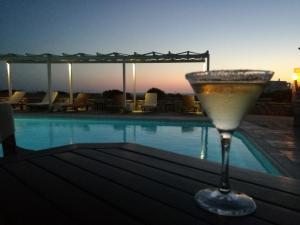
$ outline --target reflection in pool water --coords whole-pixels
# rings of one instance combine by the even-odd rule
[[[140,144],[198,158],[217,162],[221,162],[221,154],[218,131],[208,123],[199,122],[144,120],[122,120],[78,119],[52,118],[35,118],[17,117],[15,120],[17,142],[19,146],[30,149],[38,150],[63,145],[76,143],[117,142],[128,142]],[[230,157],[230,164],[236,166],[276,175],[280,174],[278,170],[241,134],[237,132],[232,141],[232,145]]]

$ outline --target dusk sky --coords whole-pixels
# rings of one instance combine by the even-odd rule
[[[209,49],[211,56],[211,69],[263,69],[275,71],[274,79],[291,81],[291,75],[294,67],[300,67],[300,11],[300,0],[153,0],[149,1],[145,0],[32,0],[0,0],[0,54],[13,53],[51,53],[56,54],[67,53],[72,54],[80,52],[93,54],[97,52],[108,53],[115,51],[130,54],[134,52],[143,53],[154,51],[165,53],[169,51],[176,53],[188,50],[201,53]],[[142,92],[152,87],[157,87],[169,92],[193,92],[184,76],[187,72],[203,70],[202,63],[191,63],[189,64],[137,64],[137,91]],[[101,92],[108,89],[122,89],[122,64],[74,64],[73,69],[75,91],[96,91]],[[46,65],[24,64],[12,64],[13,88],[27,90],[46,90],[47,84],[47,78]],[[53,88],[57,90],[67,90],[67,65],[56,65],[52,65],[53,77]],[[0,67],[0,89],[7,89],[6,66],[2,61]],[[128,63],[127,68],[128,91],[132,91],[132,66]]]

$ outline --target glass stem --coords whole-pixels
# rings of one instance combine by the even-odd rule
[[[219,131],[221,138],[222,157],[221,177],[219,188],[219,191],[224,194],[226,194],[230,192],[229,177],[229,155],[232,133],[227,131]]]

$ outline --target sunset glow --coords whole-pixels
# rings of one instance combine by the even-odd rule
[[[42,53],[47,52],[55,54],[67,53],[71,54],[81,52],[93,54],[97,52],[108,53],[115,51],[130,54],[136,52],[141,54],[153,51],[165,53],[169,51],[176,53],[189,50],[200,53],[209,50],[211,55],[210,62],[210,69],[260,69],[271,70],[275,72],[273,80],[285,80],[292,83],[293,68],[300,66],[299,38],[300,36],[299,1],[289,0],[289,5],[284,1],[259,0],[251,1],[186,1],[156,1],[152,2],[140,1],[80,1],[71,5],[66,1],[60,1],[60,4],[46,0],[47,4],[39,2],[1,1],[0,16],[2,23],[2,30],[8,31],[0,33],[1,44],[0,49],[0,54],[13,53]],[[171,64],[136,64],[137,92],[143,92],[152,87],[157,87],[172,93],[180,92],[191,93],[191,89],[184,77],[186,73],[194,71],[202,71],[206,69],[206,63]],[[72,64],[73,91],[103,91],[109,89],[122,89],[122,64],[102,64],[96,65],[88,64]],[[35,65],[13,64],[11,75],[13,89],[36,90],[46,90],[47,80],[46,65]],[[53,64],[52,68],[53,76],[53,88],[68,91],[68,64],[64,65]],[[3,62],[0,65],[0,89],[7,89],[7,69]],[[133,91],[132,69],[130,64],[127,68],[127,90]]]

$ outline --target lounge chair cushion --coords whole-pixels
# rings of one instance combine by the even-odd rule
[[[157,93],[146,93],[145,95],[145,99],[144,106],[156,107],[157,105]]]
[[[35,103],[30,103],[26,105],[28,106],[42,106],[49,105],[49,98],[47,93],[42,100],[41,102]],[[53,103],[57,97],[58,96],[58,92],[56,91],[54,92],[52,92],[51,99],[51,103]]]
[[[7,103],[12,104],[16,104],[20,103],[21,99],[22,100],[26,93],[21,91],[15,91],[13,95],[9,97],[8,101],[4,102]]]

